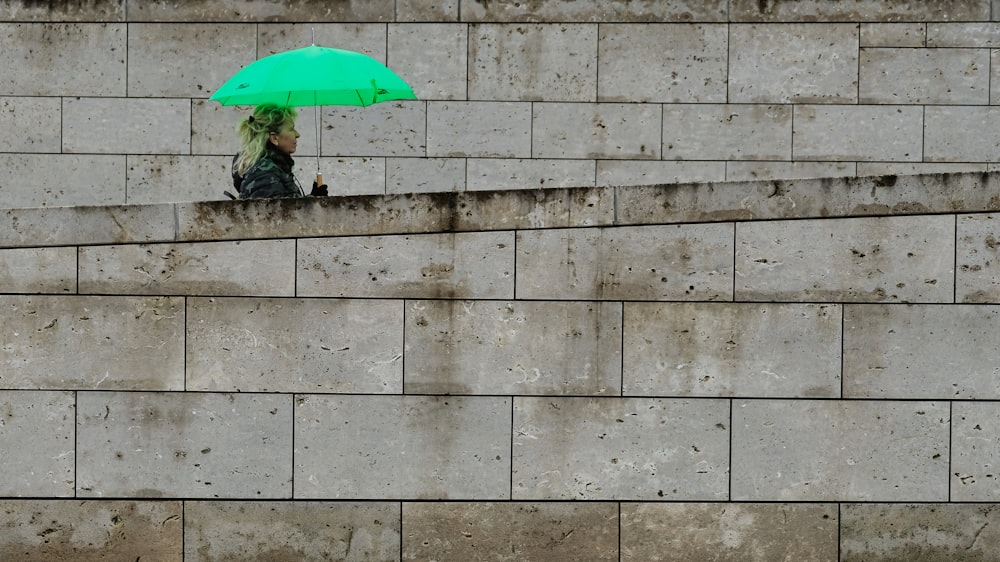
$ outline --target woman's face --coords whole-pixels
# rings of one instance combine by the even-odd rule
[[[280,131],[270,133],[269,141],[278,149],[288,154],[294,153],[297,146],[297,138],[301,135],[294,129],[294,122],[285,122],[279,130]]]

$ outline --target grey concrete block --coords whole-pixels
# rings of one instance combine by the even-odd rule
[[[603,102],[723,103],[727,99],[728,28],[722,24],[692,24],[660,25],[604,23],[600,27],[598,50],[598,81],[597,100]]]
[[[390,158],[384,160],[385,172],[385,192],[392,194],[403,194],[465,191],[466,186],[466,160],[461,158]],[[355,191],[355,187],[350,184],[346,185],[351,191]]]
[[[977,0],[945,3],[933,2],[885,2],[878,0],[865,0],[847,3],[822,1],[785,3],[781,2],[763,4],[755,0],[733,0],[730,4],[730,21],[807,22],[830,21],[892,22],[901,21],[990,21],[990,3]]]
[[[148,205],[144,206],[97,206],[19,209],[0,212],[0,247],[28,246],[33,247],[64,245],[137,242],[155,240],[169,240],[174,238],[176,229],[174,209],[172,205]]]
[[[319,8],[310,4],[285,4],[267,0],[225,0],[207,3],[181,3],[147,2],[143,0],[126,0],[128,4],[128,20],[135,22],[156,21],[185,23],[194,21],[201,22],[219,21],[272,22],[315,22],[320,23],[329,21],[360,22],[393,21],[394,0],[355,0]]]
[[[393,498],[416,499],[510,499],[510,452],[511,398],[497,397],[299,395],[296,399],[295,450],[295,497],[309,499]]]
[[[107,155],[35,154],[15,153],[11,154],[0,154],[0,189],[4,195],[4,208],[23,208],[55,206],[64,207],[125,204],[125,188],[124,181],[125,157],[121,155]]]
[[[181,560],[183,555],[183,507],[180,501],[121,501],[37,500],[0,500],[0,525],[4,530],[0,545],[0,559],[27,562],[45,562],[77,560],[137,560],[172,561]]]
[[[955,401],[952,406],[951,478],[951,493],[949,499],[954,502],[973,501],[997,501],[1000,495],[1000,448],[995,437],[1000,426],[1000,410],[995,402],[977,402]]]
[[[411,298],[460,298],[509,299],[514,297],[514,232],[496,232],[452,233],[405,236],[380,236],[298,240],[296,295],[304,296]]]
[[[125,22],[126,5],[129,0],[113,0],[105,2],[81,3],[50,3],[40,4],[27,0],[10,0],[0,5],[0,21],[39,22],[73,21],[90,22],[96,21],[105,22]]]
[[[128,155],[126,180],[127,202],[131,205],[191,201],[220,200],[225,198],[223,191],[238,192],[232,187],[231,170],[232,157],[226,156]]]
[[[992,107],[958,106],[929,106],[925,109],[924,140],[924,161],[936,162],[996,162],[1000,153],[1000,108]],[[1000,99],[996,93],[991,93],[991,102]]]
[[[85,392],[78,395],[77,444],[77,497],[105,497],[267,499],[290,498],[292,491],[292,395],[114,392]]]
[[[467,162],[467,187],[468,191],[542,189],[580,187],[593,187],[595,183],[595,160],[549,159],[524,159],[470,158]]]
[[[729,182],[744,182],[762,180],[788,180],[822,178],[845,177],[860,175],[882,175],[877,173],[867,174],[862,174],[857,171],[862,163],[846,162],[776,162],[742,161],[742,162],[725,162],[725,180]]]
[[[927,38],[928,24],[919,22],[902,22],[898,23],[861,23],[860,28],[860,47],[903,47],[918,48],[927,46]]]
[[[980,105],[988,103],[990,84],[990,52],[985,49],[960,49],[864,48],[860,53],[859,102],[865,104],[931,104]]]
[[[662,114],[659,106],[651,104],[625,104],[605,103],[583,104],[553,103],[537,103],[532,105],[532,126],[531,153],[534,158],[652,159],[658,159],[660,154]]]
[[[736,230],[736,300],[812,301],[827,302],[951,302],[954,290],[955,216],[907,216],[798,221],[754,222],[740,223]]]
[[[924,118],[924,108],[916,106],[866,105],[798,105],[794,109],[793,153],[796,159],[804,160],[853,161],[921,161],[924,148],[922,141]]]
[[[995,21],[955,22],[939,22],[935,21],[926,23],[927,33],[927,47],[979,48],[993,48],[1000,47],[1000,25]]]
[[[0,52],[4,52],[5,70],[0,80],[0,95],[25,96],[126,96],[126,25],[113,23],[0,23]]]
[[[198,99],[191,102],[192,121],[191,126],[191,155],[223,155],[232,158],[239,150],[239,138],[236,130],[239,120],[250,115],[248,108],[240,106],[223,106],[214,101]],[[304,135],[300,138],[296,154],[308,154],[315,155],[315,122],[312,118],[313,111],[300,107],[300,116],[296,123],[296,128]]]
[[[749,105],[696,104],[692,105],[663,105],[663,139],[662,154],[664,159],[687,160],[790,160],[792,155],[792,108],[787,105]]]
[[[731,47],[728,69],[728,101],[733,103],[857,103],[858,25],[838,23],[806,24],[787,24],[729,25],[729,43]]]
[[[398,503],[289,502],[203,501],[188,501],[184,507],[184,559],[190,561],[235,560],[339,560],[347,562],[399,561],[400,543],[400,507]]]
[[[423,100],[461,100],[466,98],[468,69],[468,25],[448,23],[390,24],[387,31],[387,59],[391,64],[391,68],[412,87],[417,97]],[[423,1],[428,11],[433,7],[438,7],[443,11],[448,10],[447,3]],[[397,10],[397,20],[401,19],[400,12],[413,5],[399,6]],[[452,9],[457,12],[457,0],[451,0],[454,5]],[[406,13],[401,17],[409,17]]]
[[[397,301],[303,299],[189,298],[187,305],[187,390],[254,392],[311,392],[402,393],[403,305]]]
[[[397,0],[395,6],[396,22],[451,22],[458,21],[460,0]]]
[[[388,172],[391,165],[393,173],[399,173],[400,168],[415,167],[418,173],[428,173],[427,168],[433,169],[436,163],[424,164],[424,158],[405,158],[395,159],[379,157],[323,157],[321,161],[321,171],[331,196],[381,195],[389,193],[388,188],[389,183]],[[297,161],[303,166],[316,166],[312,159],[301,159]],[[407,181],[427,181],[426,175],[412,178],[407,177]],[[449,163],[444,165],[444,173],[454,172]],[[311,184],[312,175],[299,174],[299,177],[308,178],[308,182],[302,182]],[[407,164],[389,164],[398,160],[405,160]],[[403,180],[393,179],[393,187]]]
[[[728,400],[682,400],[623,398],[515,397],[514,405],[512,486],[514,499],[631,500],[724,500],[728,498],[729,466],[729,430],[730,409]]]
[[[948,469],[950,408],[948,402],[800,400],[739,400],[732,404],[732,464],[731,501],[946,501],[948,497],[947,476]]]
[[[78,290],[83,293],[228,295],[289,296],[294,295],[295,273],[295,240],[245,240],[227,242],[96,246],[80,247]]]
[[[993,558],[1000,547],[1000,508],[992,504],[972,505],[903,503],[905,504],[844,504],[841,509],[841,562],[881,562],[946,560],[956,562],[986,561]]]
[[[621,391],[621,345],[622,305],[617,303],[494,301],[411,301],[406,304],[405,326],[407,359],[405,363],[404,392],[417,394],[618,395]]]
[[[401,560],[563,560],[618,561],[618,506],[611,502],[509,503],[404,502],[402,506],[402,524],[407,534],[402,551]]]
[[[55,247],[51,248],[20,248],[0,250],[0,293],[54,293],[59,294],[76,292],[77,258],[77,251],[75,247]]]
[[[527,158],[531,156],[532,138],[532,104],[524,102],[429,102],[428,108],[427,151],[429,157],[472,157]]]
[[[629,503],[621,505],[621,562],[703,560],[722,562],[744,562],[748,560],[830,562],[838,561],[838,508],[831,504],[780,504],[658,503]]]
[[[723,0],[696,1],[686,0],[667,2],[638,3],[627,0],[600,0],[589,2],[577,2],[573,0],[551,0],[535,4],[519,2],[475,2],[463,7],[462,14],[463,21],[483,22],[502,21],[531,22],[594,22],[617,21],[642,22],[675,22],[702,21],[725,22],[727,14],[727,3]]]
[[[0,151],[15,153],[52,153],[61,151],[61,100],[53,97],[0,97],[0,129],[17,133],[0,136]]]
[[[612,160],[599,160],[596,164],[596,186],[601,187],[683,183],[690,182],[720,182],[726,179],[727,162],[718,161],[697,162],[691,161]]]
[[[184,303],[181,299],[160,297],[26,296],[0,295],[0,325],[5,326],[0,336],[0,356],[4,357],[3,388],[18,389],[58,389],[183,390]]]
[[[731,300],[733,284],[733,265],[732,260],[733,224],[659,225],[578,230],[526,230],[517,232],[517,298],[564,300]]]
[[[129,154],[190,154],[191,133],[191,100],[183,99],[124,98],[73,98],[63,99],[63,151],[68,153]]]
[[[0,440],[4,445],[5,453],[0,460],[0,495],[7,497],[70,497],[74,496],[75,472],[75,395],[69,392],[21,391],[0,391]],[[5,528],[5,534],[10,530]]]
[[[997,273],[1000,263],[1000,215],[991,213],[986,214],[962,215],[957,216],[956,281],[956,302],[981,303],[1000,302],[1000,280]]]
[[[530,24],[521,25],[485,23],[470,25],[469,30],[469,57],[468,98],[473,100],[520,101],[596,101],[597,87],[597,65],[594,59],[598,42],[597,24],[570,24],[552,25]]]
[[[324,107],[321,119],[321,143],[323,155],[354,156],[379,156],[426,157],[426,106],[425,102],[412,100],[381,103],[367,107]]]
[[[995,327],[1000,319],[1000,307],[937,305],[886,306],[848,305],[845,309],[844,332],[844,397],[857,398],[939,399],[946,400],[991,400],[1000,398],[996,382],[1000,372],[1000,354],[995,345]]]
[[[841,342],[841,308],[835,305],[694,303],[626,303],[624,312],[623,395],[647,396],[836,397],[840,396]]]

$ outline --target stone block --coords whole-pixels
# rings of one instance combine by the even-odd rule
[[[0,211],[0,247],[14,247],[23,246],[36,247],[60,245],[123,243],[174,239],[176,226],[174,209],[172,205],[113,206],[95,206],[19,209]]]
[[[920,161],[922,157],[924,128],[924,108],[918,106],[868,105],[798,105],[794,109],[793,155],[799,160],[842,161]]]
[[[927,23],[914,22],[910,23],[903,22],[899,23],[861,23],[860,28],[860,47],[905,47],[914,48],[927,47]]]
[[[503,190],[523,190],[580,187],[593,187],[595,183],[595,169],[597,164],[592,160],[554,159],[540,159],[536,158],[526,159],[470,158],[467,162],[467,190],[472,191]]]
[[[23,96],[126,96],[126,25],[116,23],[0,23],[0,52],[4,52],[5,70],[0,80],[0,95]],[[71,97],[62,101],[67,104]]]
[[[597,51],[598,37],[597,24],[574,24],[550,25],[528,24],[523,25],[485,23],[469,25],[469,59],[468,96],[469,100],[596,102],[597,84],[597,66],[594,56]]]
[[[73,247],[53,247],[51,248],[20,248],[0,250],[0,293],[76,293],[77,257],[77,249]]]
[[[440,192],[453,192],[464,191],[466,187],[466,160],[461,158],[390,158],[384,160],[385,180],[385,192],[391,194],[431,193]],[[353,191],[355,187],[349,184],[346,186]]]
[[[654,396],[839,397],[841,360],[841,308],[834,305],[700,303],[626,303],[623,345],[623,395]]]
[[[929,106],[924,109],[925,113],[924,136],[924,160],[931,162],[1000,162],[1000,107],[950,106]],[[1000,96],[995,91],[991,96],[991,104],[1000,101]],[[1000,57],[1000,52],[995,56]]]
[[[0,299],[0,325],[6,327],[0,335],[0,355],[5,365],[2,380],[3,389],[50,389],[183,390],[184,306],[182,299],[161,297],[157,298],[48,295],[44,296],[2,295]]]
[[[422,164],[423,158],[394,159],[379,157],[323,157],[321,161],[321,170],[331,196],[383,195],[387,193],[388,180],[387,175],[390,167],[393,173],[399,173],[400,168],[408,165],[389,164],[403,159],[420,172],[426,173],[427,168],[433,169],[436,164]],[[426,177],[407,178],[408,181],[426,181]],[[314,161],[300,159],[299,162],[305,162],[309,165],[314,165]],[[445,172],[453,172],[450,166],[445,165]],[[312,181],[311,175],[299,175],[305,177]],[[394,180],[394,185],[400,180]]]
[[[551,0],[537,3],[513,2],[475,2],[463,5],[461,14],[463,21],[482,22],[551,22],[555,23],[570,22],[677,22],[702,21],[723,22],[727,20],[727,2],[723,0],[695,1],[687,0],[664,2],[635,2],[628,0],[601,0],[593,2],[578,2],[574,0]]]
[[[63,99],[63,151],[68,153],[129,154],[189,154],[191,134],[191,102],[187,99],[115,98],[85,98],[73,97]]]
[[[0,559],[24,562],[39,562],[97,560],[122,560],[177,561],[183,558],[183,509],[181,501],[127,501],[107,500],[98,502],[74,500],[33,500],[0,500],[0,525],[4,530],[0,543]]]
[[[0,130],[17,133],[3,135],[0,139],[0,152],[9,153],[58,153],[61,149],[61,99],[52,97],[0,97]]]
[[[421,101],[394,101],[363,107],[324,107],[321,116],[321,154],[326,155],[371,157],[371,156],[426,157],[426,104]]]
[[[433,157],[529,158],[531,154],[532,138],[532,104],[521,102],[455,102],[428,102],[427,154]]]
[[[601,187],[664,184],[673,184],[691,182],[720,182],[726,179],[727,162],[718,161],[662,161],[640,160],[597,160],[596,165],[596,186]]]
[[[621,505],[621,562],[630,562],[700,560],[720,562],[743,562],[751,560],[815,562],[836,562],[838,558],[838,507],[831,504],[810,504],[628,503]]]
[[[451,22],[458,21],[460,0],[396,0],[395,6],[396,22]]]
[[[0,391],[0,439],[6,452],[0,460],[0,495],[7,497],[73,497],[75,480],[75,395],[71,392],[24,391],[6,391]],[[6,535],[11,530],[4,525]],[[0,539],[0,553],[4,542]],[[0,511],[4,505],[0,501]]]
[[[792,155],[792,108],[787,105],[747,105],[698,104],[694,105],[663,105],[663,140],[662,153],[664,159],[685,160],[790,160]]]
[[[506,397],[299,395],[296,399],[295,452],[295,499],[475,499],[479,500],[510,499],[510,451],[511,399]]]
[[[925,24],[927,29],[927,47],[974,48],[995,48],[1000,47],[1000,25],[996,21],[952,22],[935,21]]]
[[[517,232],[517,298],[534,299],[570,300],[731,300],[733,284],[733,223],[658,225],[579,230],[573,229],[526,230]]]
[[[980,402],[954,401],[952,407],[951,480],[951,492],[949,499],[954,502],[996,502],[1000,497],[1000,446],[995,437],[1000,429],[1000,410],[995,402]]]
[[[862,174],[855,171],[864,163],[844,162],[778,162],[746,161],[738,162],[730,161],[725,163],[725,180],[729,182],[744,182],[764,180],[790,180],[820,178],[829,178],[862,175],[881,175],[879,174]]]
[[[196,99],[191,101],[192,120],[191,125],[191,155],[224,155],[230,158],[238,152],[240,144],[236,129],[240,120],[251,113],[246,106],[222,106],[217,102],[205,99]],[[314,120],[310,118],[313,112],[306,109],[300,111],[300,117],[295,124],[303,136],[299,140],[297,154],[315,154],[315,144]],[[310,119],[308,124],[299,120]]]
[[[83,392],[78,394],[77,453],[77,498],[104,497],[266,499],[290,498],[292,493],[292,395],[198,393]]]
[[[79,253],[79,291],[83,293],[126,294],[157,294],[289,296],[294,295],[295,275],[295,240],[244,240],[228,242],[93,246],[81,247]]]
[[[302,48],[314,43],[323,46],[340,47],[358,51],[385,63],[386,59],[387,27],[386,22],[391,21],[391,14],[389,20],[377,18],[366,20],[350,18],[332,18],[321,21],[310,21],[310,25],[301,25],[305,20],[294,20],[284,19],[280,22],[266,25],[258,25],[258,56],[264,56],[287,50]],[[388,0],[378,0],[368,3],[351,0],[350,4],[317,10],[315,6],[309,7],[313,12],[332,14],[332,10],[344,8],[348,6],[358,14],[364,13],[366,8],[375,7],[377,2],[383,4],[378,10],[384,8]]]
[[[863,0],[852,2],[828,2],[822,1],[761,3],[757,0],[733,0],[729,5],[731,21],[804,22],[843,21],[877,22],[918,21],[990,21],[990,3],[976,0],[953,2],[885,2],[881,0]]]
[[[653,104],[633,104],[597,103],[591,104],[537,103],[533,105],[531,152],[533,158],[646,159],[658,159],[660,154],[662,115],[660,107]]]
[[[395,301],[311,299],[189,298],[187,305],[187,391],[402,393],[403,305]]]
[[[251,23],[235,24],[189,23],[134,23],[129,23],[128,54],[128,96],[133,97],[150,97],[207,98],[235,73],[255,60],[257,49],[256,25]]]
[[[505,301],[408,301],[406,305],[404,392],[416,394],[470,394],[619,395],[621,391],[621,342],[622,304],[615,303]]]
[[[995,345],[995,327],[1000,319],[1000,307],[991,306],[918,305],[902,306],[850,305],[845,308],[843,364],[844,378],[844,398],[940,399],[945,400],[1000,400],[996,380],[1000,373],[1000,352]]]
[[[950,408],[948,402],[831,400],[739,400],[732,403],[732,463],[731,501],[946,501],[948,497],[947,478],[949,459]]]
[[[399,560],[400,544],[400,507],[398,503],[367,502],[363,503],[323,502],[307,502],[187,501],[184,512],[184,560],[269,560],[274,561],[337,560],[357,562],[387,562]]]
[[[0,190],[4,197],[4,208],[63,207],[125,204],[125,187],[124,183],[125,155],[105,155],[37,154],[13,153],[0,155]]]
[[[231,166],[232,158],[228,156],[132,155],[128,155],[126,180],[127,200],[130,205],[189,201],[220,200],[225,198],[223,191],[237,192],[232,185]]]
[[[115,0],[104,2],[89,2],[81,3],[75,2],[45,3],[41,4],[27,0],[11,0],[0,4],[0,21],[37,22],[75,21],[88,22],[125,22],[126,5],[129,0]]]
[[[539,397],[514,397],[512,486],[514,500],[696,500],[715,501],[729,499],[729,431],[730,409],[728,400],[680,400],[633,398]]]
[[[609,502],[557,502],[534,503],[486,502],[468,503],[460,502],[403,502],[402,507],[402,524],[407,534],[401,554],[401,560],[559,560],[618,561],[618,506]]]
[[[864,104],[917,104],[982,105],[988,103],[990,84],[990,52],[985,49],[964,49],[866,48],[861,50],[860,58],[859,101]]]
[[[355,0],[320,6],[310,3],[285,4],[268,0],[225,0],[203,3],[172,3],[126,0],[128,4],[128,20],[135,22],[156,21],[185,23],[189,22],[236,21],[253,22],[315,22],[320,23],[330,21],[357,22],[392,22],[394,5],[393,0]]]
[[[755,300],[841,302],[951,302],[954,294],[955,216],[937,216],[907,216],[740,223],[736,230],[736,300]]]
[[[303,296],[410,298],[454,298],[509,299],[514,297],[514,232],[500,231],[397,236],[350,237],[326,239],[303,239],[298,241],[296,295]]]
[[[988,163],[934,163],[912,162],[907,163],[885,162],[860,162],[856,164],[857,176],[886,176],[921,175],[925,176],[947,174],[957,174],[974,172],[984,174],[988,172]]]
[[[963,215],[957,216],[956,281],[956,301],[968,303],[1000,303],[1000,279],[997,272],[1000,266],[1000,215],[992,213],[985,214]]]
[[[464,24],[450,23],[389,24],[387,34],[387,58],[391,63],[391,68],[412,87],[417,97],[422,100],[461,100],[466,98],[468,69],[468,26]],[[447,9],[443,2],[425,2],[426,7],[439,6],[443,11]],[[397,21],[401,10],[400,5],[397,9]],[[451,0],[455,5],[459,0]]]
[[[906,503],[900,504],[859,504],[842,504],[841,511],[841,562],[864,562],[929,561],[970,562],[991,560],[1000,549],[1000,509],[994,504],[971,505]]]
[[[857,25],[842,23],[802,24],[779,24],[729,25],[729,42],[731,46],[728,68],[728,101],[732,103],[857,103],[859,37]]]

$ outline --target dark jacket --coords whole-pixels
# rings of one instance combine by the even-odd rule
[[[238,190],[240,199],[298,197],[305,195],[293,173],[294,161],[290,155],[274,149],[269,145],[264,154],[247,172],[245,176],[240,176],[236,171],[235,166],[238,155],[233,160],[232,172],[234,188]]]

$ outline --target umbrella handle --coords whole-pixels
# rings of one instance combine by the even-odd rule
[[[323,177],[321,172],[317,171],[316,178],[316,185],[318,186],[322,186],[323,184]]]

